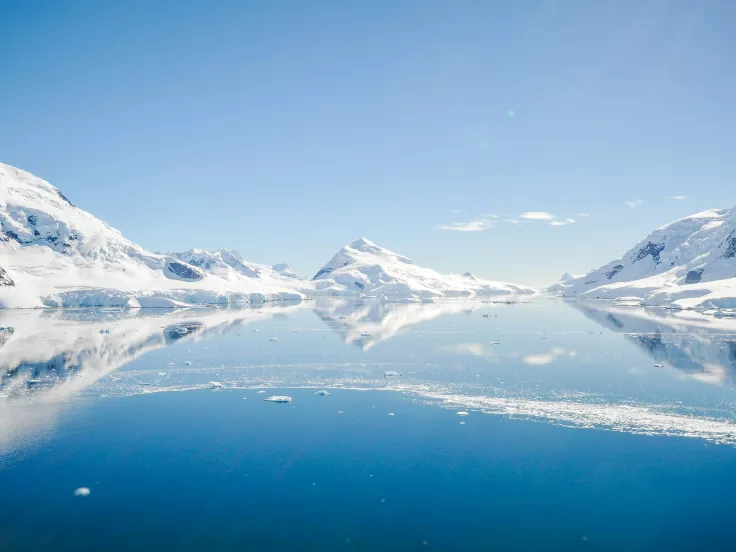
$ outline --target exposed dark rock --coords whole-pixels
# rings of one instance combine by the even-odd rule
[[[687,273],[685,280],[685,284],[691,284],[700,283],[702,275],[704,271],[704,268],[700,268],[698,269],[692,270]]]
[[[204,276],[198,271],[192,267],[182,263],[174,261],[170,261],[167,265],[168,270],[177,276],[185,280],[197,281],[203,279]]]
[[[0,268],[0,286],[15,286],[14,282],[9,276],[5,270],[1,267]]]
[[[648,256],[651,256],[655,262],[655,266],[660,263],[660,253],[664,250],[665,246],[664,242],[656,244],[650,241],[647,245],[641,248],[633,262],[644,259]]]
[[[37,218],[36,215],[28,215],[27,218],[28,223],[33,226],[35,226],[37,222]]]
[[[60,190],[56,189],[57,194],[65,201],[71,206],[74,207],[74,205]]]
[[[732,231],[726,239],[727,248],[722,258],[733,258],[736,254],[736,236],[733,235],[736,231]]]
[[[365,285],[363,283],[356,281],[354,282],[355,286],[356,286],[361,289],[365,289]]]
[[[333,269],[331,268],[322,268],[324,269],[320,269],[317,274],[313,277],[313,281],[314,280],[318,279],[322,275],[331,273]]]
[[[619,264],[614,266],[612,270],[604,274],[606,275],[606,276],[609,280],[613,278],[617,273],[621,271],[624,267],[624,266]]]

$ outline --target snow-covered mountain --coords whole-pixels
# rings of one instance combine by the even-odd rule
[[[277,264],[272,266],[254,263],[244,260],[237,250],[220,249],[213,251],[208,251],[197,249],[191,249],[183,252],[172,253],[172,256],[188,264],[196,267],[208,273],[216,275],[228,281],[237,281],[243,278],[269,278],[277,280],[283,280],[286,285],[292,280],[298,280],[302,279],[285,263]]]
[[[365,238],[361,238],[340,249],[327,264],[322,267],[314,277],[315,291],[318,295],[345,296],[376,296],[394,300],[429,300],[434,298],[449,297],[465,298],[480,296],[518,294],[533,294],[535,290],[525,286],[479,279],[469,273],[444,275],[431,269],[418,266],[411,260],[376,245]]]
[[[535,293],[533,289],[512,284],[482,280],[468,273],[445,275],[416,265],[410,260],[362,239],[344,247],[319,272],[312,281],[302,280],[287,264],[265,265],[248,262],[236,251],[223,249],[212,251],[192,249],[180,253],[162,254],[149,252],[89,213],[77,207],[57,188],[28,172],[0,163],[0,308],[105,306],[128,307],[172,307],[199,304],[224,304],[277,300],[295,300],[313,296],[375,296],[391,301],[414,301],[445,297],[464,298],[502,294]]]
[[[549,289],[563,295],[606,299],[637,298],[650,305],[672,305],[684,308],[736,308],[736,207],[729,210],[709,210],[670,223],[656,230],[621,257],[583,276],[564,278]]]
[[[234,281],[208,272],[170,255],[153,254],[127,239],[119,232],[89,213],[78,208],[53,185],[26,172],[0,163],[0,307],[81,306],[176,306],[198,303],[223,303],[278,299],[298,299],[303,295],[280,283],[287,278],[259,277]],[[285,272],[273,270],[274,274]]]

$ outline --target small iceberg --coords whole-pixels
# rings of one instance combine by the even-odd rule
[[[191,366],[192,362],[190,361],[186,361],[185,360],[184,365],[189,366]]]
[[[493,345],[500,345],[501,343],[501,341],[497,340],[493,341],[491,341],[490,344]]]
[[[292,401],[292,397],[286,396],[271,396],[266,398],[263,400],[267,402],[282,403],[289,403]]]
[[[221,382],[215,381],[210,381],[208,385],[213,389],[220,389],[224,386],[223,385]]]
[[[385,371],[384,376],[385,377],[389,377],[400,376],[402,375],[398,372],[393,370],[388,370],[390,371]]]
[[[316,392],[313,394],[321,396],[325,396],[329,395],[329,392],[326,390],[321,390]]]
[[[456,415],[461,416],[468,416],[469,414],[468,412],[464,411],[460,411],[456,412]]]
[[[266,393],[265,390],[259,390],[255,393],[260,394],[264,394]]]
[[[664,364],[658,363],[653,366],[656,368],[663,368],[664,366]]]
[[[74,490],[73,495],[79,497],[84,497],[89,496],[91,492],[89,488],[85,487],[81,487]]]

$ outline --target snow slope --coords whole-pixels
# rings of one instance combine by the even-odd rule
[[[216,275],[228,281],[238,281],[244,278],[267,278],[281,281],[285,285],[294,285],[293,280],[302,280],[286,263],[277,264],[272,266],[254,263],[244,260],[237,250],[219,249],[212,252],[198,249],[191,249],[183,252],[172,253],[172,256],[188,264],[196,267],[208,273]]]
[[[479,279],[469,273],[444,275],[431,269],[418,266],[411,260],[380,247],[364,238],[343,247],[326,265],[320,269],[313,279],[316,294],[332,296],[376,296],[394,300],[428,300],[444,297],[466,297],[536,293],[534,289],[525,286]]]
[[[563,279],[549,289],[565,296],[608,299],[634,298],[650,305],[671,305],[683,308],[736,308],[736,207],[729,210],[709,210],[670,223],[656,230],[621,257],[583,276]]]
[[[281,282],[287,278],[266,276],[248,279],[232,280],[208,272],[172,256],[151,253],[127,239],[120,233],[92,215],[76,207],[57,188],[27,172],[0,163],[0,307],[81,306],[179,306],[198,303],[224,303],[289,299],[298,299],[303,296]]]

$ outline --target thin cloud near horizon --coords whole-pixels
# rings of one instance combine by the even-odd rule
[[[644,201],[640,200],[635,200],[633,201],[629,201],[625,202],[625,205],[630,208],[635,208],[639,207],[644,204]]]
[[[537,211],[531,211],[520,214],[521,218],[529,220],[535,220],[548,221],[552,220],[556,218],[556,216],[552,214],[547,212]]]
[[[436,228],[440,230],[463,232],[473,232],[484,231],[493,227],[492,221],[486,218],[471,221],[450,223],[450,224],[437,225]]]

